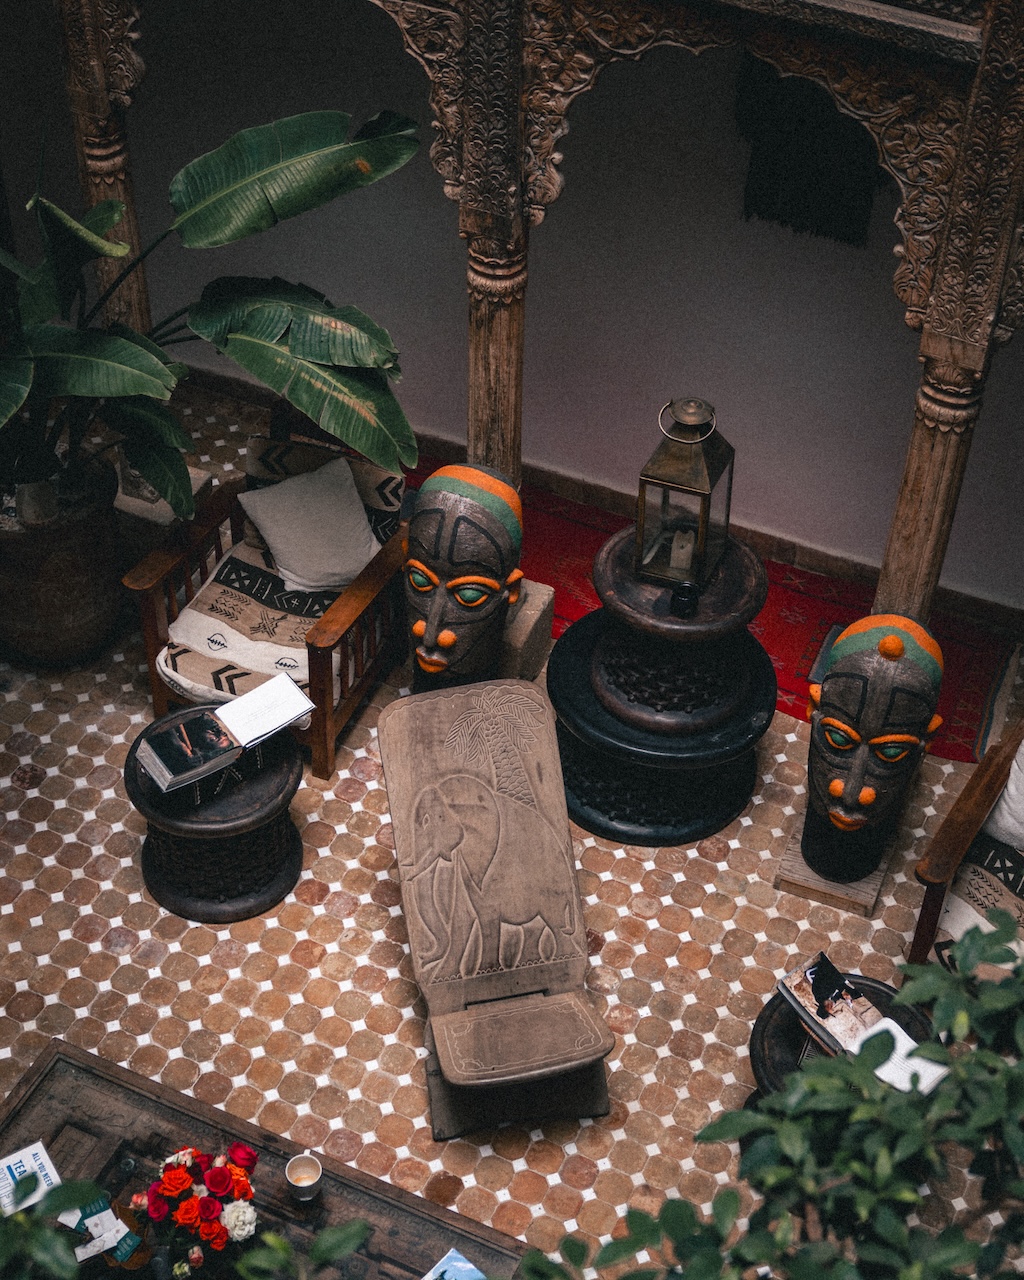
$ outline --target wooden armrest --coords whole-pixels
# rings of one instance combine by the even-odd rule
[[[122,578],[122,584],[130,590],[142,592],[148,591],[159,585],[174,568],[188,559],[188,551],[177,552],[161,549],[157,549],[149,553]]]
[[[123,585],[134,591],[147,591],[155,587],[178,566],[187,565],[196,548],[229,518],[237,496],[245,487],[245,476],[232,478],[217,486],[187,528],[185,546],[178,550],[159,549],[149,553],[122,578]]]
[[[401,527],[382,547],[349,586],[343,589],[337,598],[307,632],[306,643],[308,649],[331,650],[359,618],[368,606],[387,586],[402,566],[406,554],[405,528]]]
[[[1003,737],[996,746],[988,750],[968,780],[915,869],[917,877],[927,884],[945,884],[951,881],[968,847],[982,826],[1006,784],[1014,757],[1024,738],[1024,716]]]

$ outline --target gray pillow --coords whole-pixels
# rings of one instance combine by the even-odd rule
[[[380,548],[372,533],[347,460],[341,457],[312,472],[297,475],[262,489],[242,493],[239,499],[248,517],[256,526],[270,550],[280,575],[289,589],[309,591],[348,586]]]

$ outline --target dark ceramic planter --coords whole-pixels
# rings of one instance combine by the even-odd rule
[[[95,466],[83,496],[62,505],[55,519],[43,525],[0,530],[0,619],[0,642],[14,658],[31,666],[68,667],[94,656],[104,645],[116,625],[121,602],[120,571],[114,505],[118,480],[112,467]]]

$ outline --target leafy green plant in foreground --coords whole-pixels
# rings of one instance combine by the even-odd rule
[[[867,1041],[856,1057],[816,1058],[788,1077],[784,1089],[713,1121],[697,1135],[699,1141],[741,1141],[740,1175],[755,1195],[750,1219],[737,1225],[741,1201],[735,1188],[718,1193],[708,1222],[685,1200],[667,1200],[657,1218],[635,1210],[625,1215],[625,1233],[592,1255],[583,1242],[571,1236],[562,1241],[560,1262],[533,1250],[523,1262],[527,1280],[575,1280],[585,1268],[613,1268],[619,1280],[650,1280],[685,1275],[691,1280],[738,1280],[761,1269],[794,1280],[947,1280],[966,1275],[1009,1278],[1008,1260],[1024,1238],[1024,964],[1011,947],[1017,927],[1006,913],[991,912],[994,931],[971,930],[952,950],[955,973],[936,965],[907,966],[898,1003],[928,1005],[943,1041],[919,1046],[916,1056],[945,1064],[949,1072],[930,1093],[901,1092],[879,1080],[873,1070],[892,1053],[892,1037],[885,1031]],[[934,1219],[929,1202],[942,1198],[941,1184],[954,1148],[966,1150],[979,1203],[962,1221],[933,1230],[921,1223]],[[980,981],[977,969],[1004,964],[1006,977]],[[647,1250],[652,1265],[623,1271],[625,1262]],[[987,1217],[998,1210],[1002,1221],[992,1228]]]
[[[117,433],[127,459],[180,515],[191,515],[193,497],[182,452],[192,444],[166,403],[186,368],[169,357],[166,349],[180,342],[204,338],[324,429],[392,471],[416,461],[415,438],[389,384],[399,373],[396,350],[387,332],[354,307],[335,307],[317,290],[276,278],[221,277],[208,285],[199,301],[172,314],[142,335],[124,324],[100,322],[106,302],[152,251],[174,232],[185,248],[210,248],[235,242],[381,179],[403,165],[417,149],[413,122],[385,110],[349,137],[350,116],[338,111],[317,111],[241,131],[217,149],[189,163],[170,183],[174,221],[141,255],[129,261],[103,296],[92,298],[83,268],[100,257],[128,259],[129,245],[108,237],[123,217],[124,205],[115,200],[102,201],[77,221],[37,192],[30,201],[43,251],[42,261],[32,267],[0,249],[0,489],[13,490],[18,484],[55,482],[59,490],[72,495],[80,485],[98,420]],[[62,405],[54,421],[49,417],[54,400]]]
[[[15,1185],[15,1208],[9,1215],[0,1218],[0,1275],[5,1280],[28,1280],[32,1277],[53,1277],[57,1280],[71,1280],[78,1274],[78,1265],[73,1250],[73,1238],[68,1232],[53,1225],[52,1219],[65,1209],[80,1208],[100,1196],[100,1189],[92,1182],[70,1182],[56,1186],[42,1199],[27,1207],[19,1207],[37,1189],[37,1174],[31,1173]]]
[[[297,1250],[284,1238],[274,1233],[264,1233],[260,1238],[260,1244],[250,1249],[236,1265],[236,1269],[244,1280],[312,1280],[323,1267],[331,1266],[353,1253],[363,1244],[370,1234],[369,1224],[359,1218],[346,1223],[321,1230],[304,1253]]]

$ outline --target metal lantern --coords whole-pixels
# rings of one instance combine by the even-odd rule
[[[696,398],[680,398],[663,405],[657,420],[664,438],[642,469],[639,481],[634,569],[637,578],[673,588],[672,611],[684,617],[695,612],[699,593],[706,587],[724,551],[728,535],[734,449],[716,429],[716,416],[712,404]]]

